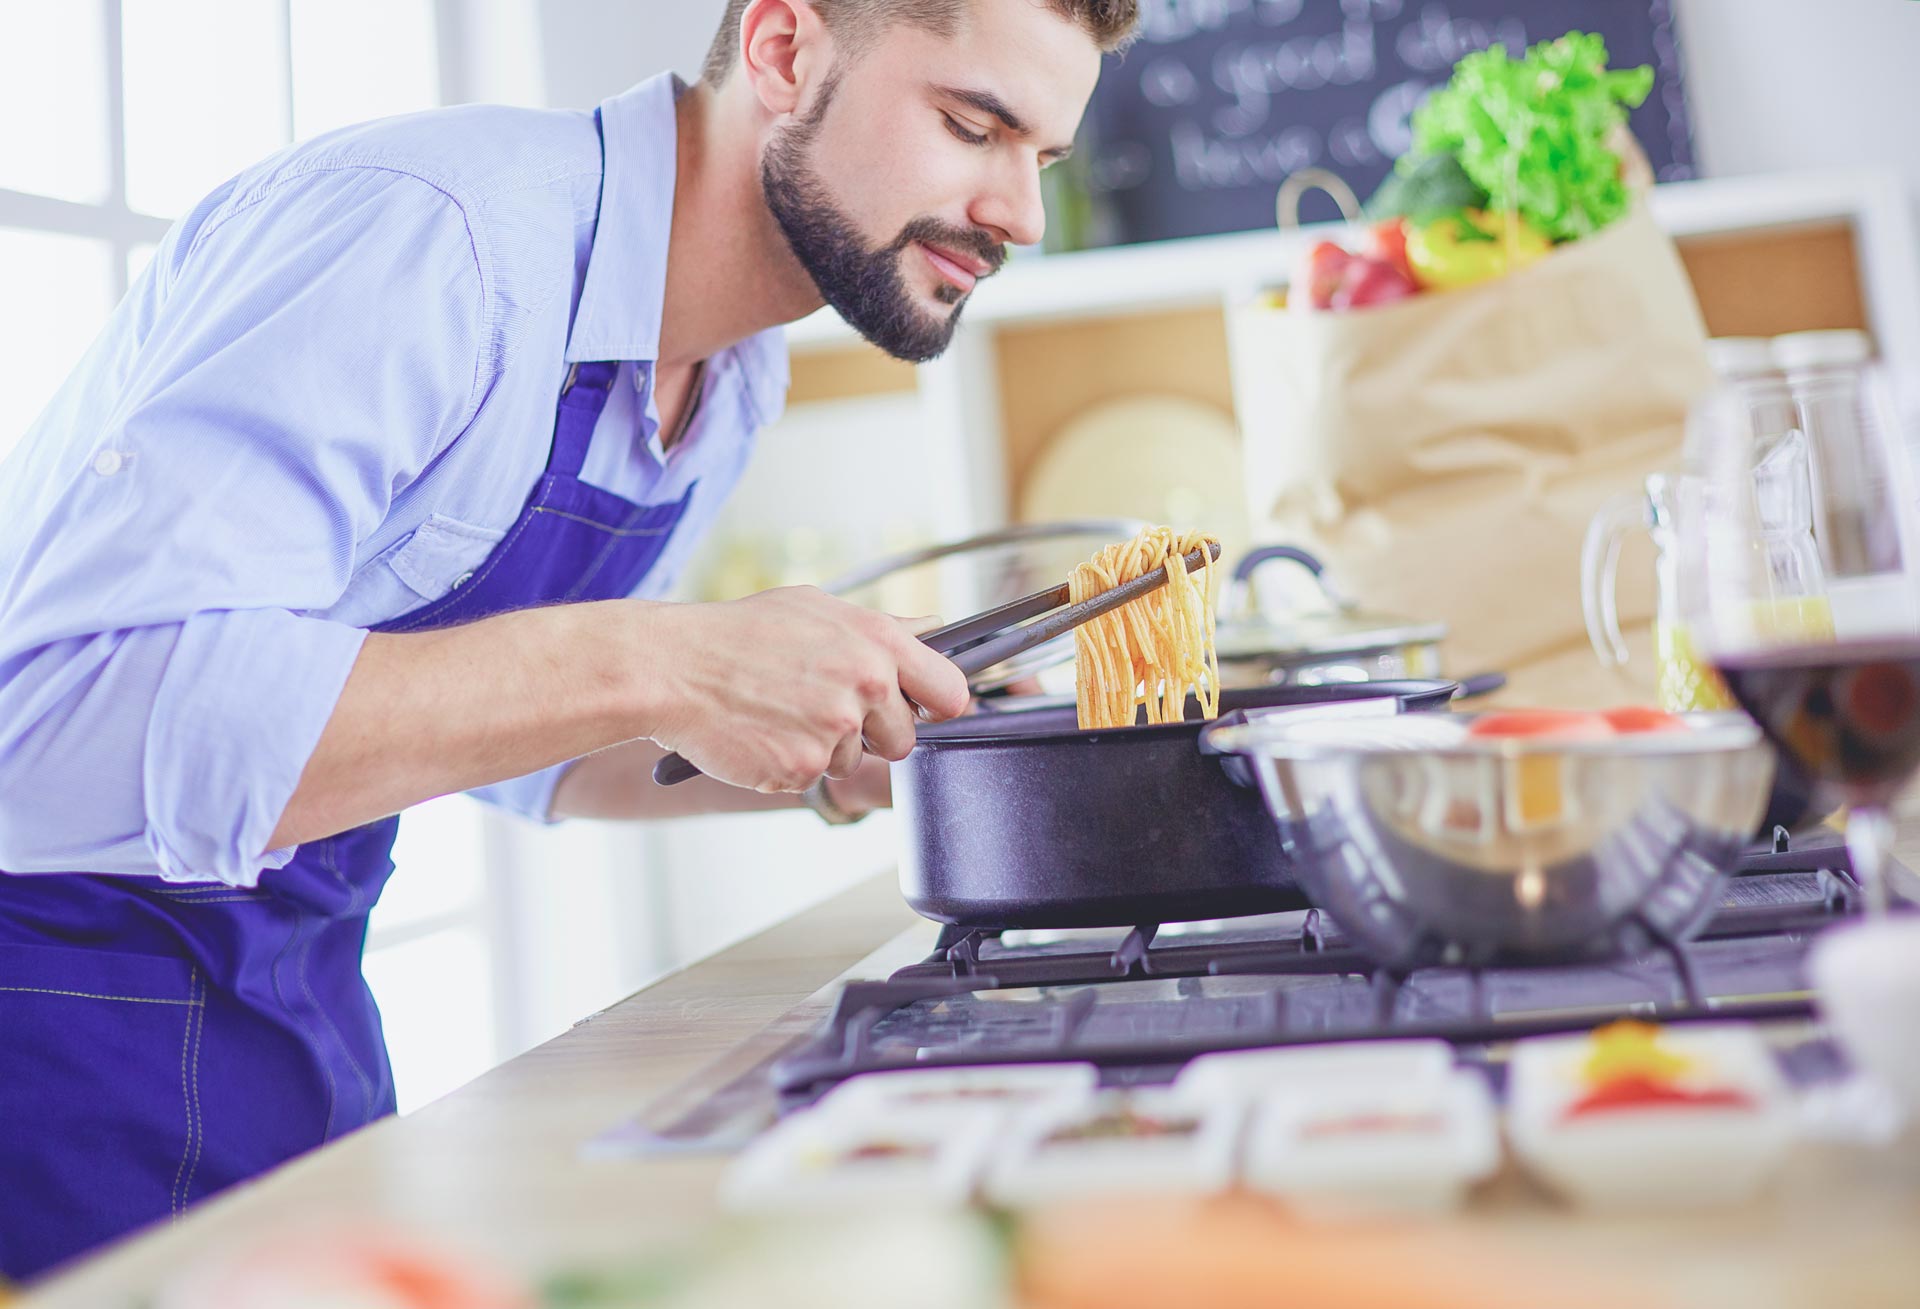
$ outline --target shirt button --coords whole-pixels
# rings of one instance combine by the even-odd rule
[[[99,476],[112,476],[122,469],[126,461],[120,451],[104,449],[97,453],[92,462],[92,470]]]
[[[452,584],[454,588],[458,588],[470,580],[474,573],[470,570],[464,572],[455,579]]]

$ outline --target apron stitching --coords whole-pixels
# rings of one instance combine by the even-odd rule
[[[193,1027],[193,1049],[191,1079],[192,1120],[194,1124],[192,1155],[180,1195],[183,1212],[189,1202],[191,1190],[205,1136],[204,1116],[200,1104],[198,1086],[201,1046],[207,1011],[207,984],[196,968],[193,979],[199,991],[199,1001],[191,1016]]]
[[[177,1165],[169,1200],[169,1214],[177,1220],[181,1212],[179,1191],[187,1157],[190,1152],[193,1130],[191,1102],[188,1092],[188,1080],[187,1067],[192,1031],[192,989],[190,981],[189,1013],[184,1027],[180,1063],[180,1079],[183,1111],[186,1122],[181,1156]]]
[[[181,1184],[195,1132],[195,1111],[193,1099],[189,1091],[188,1058],[193,1036],[197,989],[197,970],[190,975],[189,1012],[184,1030],[181,1057],[181,1078],[182,1100],[186,1121],[186,1129],[182,1152],[170,1193],[170,1212],[177,1219],[182,1212]]]
[[[190,1000],[182,1000],[96,993],[52,988],[7,985],[0,987],[0,992],[33,993],[65,996],[88,999],[179,1006],[191,1006],[194,1002]]]
[[[642,537],[671,535],[673,528],[618,528],[607,525],[590,518],[543,506],[536,506],[532,512],[552,514],[557,517],[592,527],[612,537]],[[643,510],[663,506],[642,506]]]
[[[325,1006],[320,1004],[312,991],[307,972],[313,942],[319,936],[317,931],[302,956],[301,969],[302,986],[328,1030],[359,1084],[363,1093],[364,1117],[372,1117],[372,1085]],[[338,868],[335,844],[330,839],[323,849],[322,866],[348,894],[347,916],[351,917],[358,909],[360,897],[359,887],[348,882]],[[365,976],[361,973],[363,987]]]
[[[292,904],[295,919],[293,932],[274,960],[270,970],[276,997],[285,1011],[298,1025],[310,1048],[318,1044],[313,1029],[288,1000],[281,984],[281,965],[298,942],[307,922],[307,912],[296,904]],[[328,1087],[328,1111],[323,1130],[323,1142],[330,1139],[338,1092],[330,1063],[324,1059],[319,1062]]]
[[[594,581],[609,559],[622,538],[669,537],[683,515],[692,494],[691,486],[675,507],[675,523],[664,529],[626,529],[595,523],[579,516],[556,510],[541,509],[562,518],[590,525],[606,533],[607,538],[592,565],[567,593],[566,602],[575,601]],[[630,517],[634,522],[652,512],[659,506],[634,507]],[[654,562],[658,561],[657,553]]]
[[[263,894],[257,890],[235,887],[223,884],[195,888],[179,889],[145,888],[147,894],[157,895],[177,899],[197,898],[212,895],[228,895],[259,896]]]
[[[592,563],[566,594],[565,602],[577,601],[579,597],[594,580],[610,558],[622,535],[627,535],[618,528],[604,528],[607,533],[607,537]],[[558,516],[576,521],[584,521],[573,515],[558,514]]]
[[[231,895],[222,896],[168,897],[176,899],[185,904],[213,904],[242,902],[247,903],[257,903],[260,897],[249,895]]]

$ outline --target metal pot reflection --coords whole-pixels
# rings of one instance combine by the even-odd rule
[[[1773,761],[1756,728],[1737,715],[1696,715],[1685,732],[1543,746],[1521,741],[1474,741],[1461,736],[1458,722],[1393,719],[1343,740],[1338,724],[1226,723],[1209,733],[1209,745],[1246,758],[1302,889],[1373,959],[1391,968],[1547,961],[1628,953],[1657,942],[1686,940],[1704,924],[1767,802]]]

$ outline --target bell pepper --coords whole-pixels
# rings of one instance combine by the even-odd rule
[[[1373,257],[1387,261],[1408,281],[1417,283],[1407,259],[1406,253],[1408,226],[1406,219],[1397,217],[1376,223],[1370,228],[1367,253]]]
[[[1465,211],[1410,228],[1406,240],[1406,259],[1415,279],[1425,289],[1448,289],[1467,286],[1493,279],[1534,262],[1551,250],[1551,241],[1517,216],[1479,211]]]

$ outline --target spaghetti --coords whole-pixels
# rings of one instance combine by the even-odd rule
[[[1218,716],[1219,676],[1214,646],[1217,561],[1205,550],[1215,539],[1199,533],[1177,534],[1167,527],[1148,527],[1128,541],[1104,547],[1091,561],[1077,565],[1069,577],[1070,600],[1077,604],[1165,565],[1168,569],[1168,584],[1076,628],[1076,697],[1078,724],[1083,729],[1134,725],[1138,706],[1145,705],[1147,723],[1183,721],[1187,694],[1196,693],[1205,717]],[[1194,575],[1187,572],[1182,556],[1201,548],[1204,562]]]

